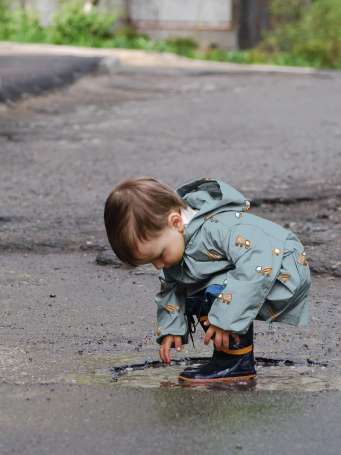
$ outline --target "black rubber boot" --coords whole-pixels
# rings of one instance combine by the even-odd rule
[[[220,382],[240,382],[255,378],[256,374],[252,340],[253,336],[253,327],[252,323],[248,331],[245,335],[239,335],[239,339],[234,337],[230,336],[230,344],[229,349],[222,351],[215,350],[211,359],[206,363],[197,368],[189,367],[179,374],[179,380],[195,383]],[[208,329],[205,325],[203,329]]]
[[[194,383],[223,382],[229,383],[236,382],[242,382],[256,378],[256,371],[254,365],[254,357],[252,351],[250,353],[240,356],[231,357],[221,353],[215,353],[209,362],[195,369],[184,370],[179,376],[179,381],[184,381]]]
[[[214,349],[212,358],[205,364],[198,367],[187,367],[179,376],[179,381],[198,382],[211,382],[215,381],[228,382],[243,381],[256,377],[255,363],[253,351],[253,324],[251,324],[246,334],[243,335],[229,336],[229,348],[218,351]],[[186,300],[186,310],[190,336],[195,330],[195,325],[193,315],[196,316],[205,333],[209,327],[204,324],[208,319],[208,314],[212,304],[216,296],[221,290],[221,286],[214,285],[206,289],[206,290],[192,296]]]

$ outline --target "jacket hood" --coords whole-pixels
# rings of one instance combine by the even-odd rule
[[[218,213],[224,211],[240,211],[247,210],[250,204],[244,195],[228,184],[222,181],[214,179],[204,178],[187,183],[176,190],[179,196],[192,208],[198,210],[198,212],[187,226],[185,236],[186,244],[189,239],[205,220],[208,215]]]

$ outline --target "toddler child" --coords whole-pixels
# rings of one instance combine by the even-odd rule
[[[160,270],[161,290],[156,296],[158,327],[156,333],[162,362],[171,363],[170,348],[181,349],[195,329],[194,315],[205,331],[204,343],[214,342],[213,356],[207,363],[195,368],[187,368],[178,376],[181,381],[200,382],[221,381],[228,382],[254,378],[256,374],[253,350],[253,320],[274,321],[297,325],[306,325],[308,321],[308,292],[311,284],[309,268],[303,246],[294,233],[275,223],[250,213],[250,202],[239,192],[228,184],[216,179],[203,178],[182,186],[175,192],[164,184],[151,177],[130,178],[117,185],[107,198],[104,215],[107,234],[112,249],[123,262],[136,266],[150,263]]]

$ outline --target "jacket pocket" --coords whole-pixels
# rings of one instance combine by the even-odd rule
[[[297,290],[301,285],[302,279],[297,267],[294,255],[294,252],[293,252],[283,256],[282,264],[280,269],[277,275],[273,286],[267,297],[268,300],[275,301],[285,301],[290,299],[296,294]]]

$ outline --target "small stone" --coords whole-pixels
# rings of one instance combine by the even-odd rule
[[[119,268],[123,265],[119,260],[114,254],[114,253],[107,251],[99,253],[96,257],[96,264],[103,266],[111,265],[115,268]]]

